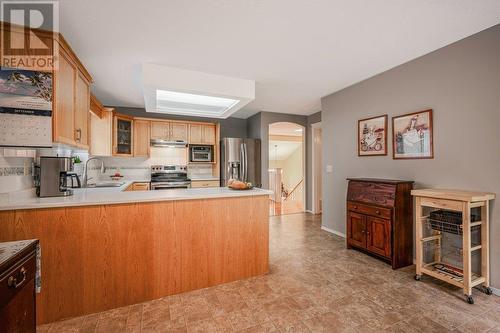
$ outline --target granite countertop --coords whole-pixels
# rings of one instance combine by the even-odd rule
[[[63,207],[116,204],[147,202],[185,200],[203,199],[233,197],[259,196],[272,194],[271,190],[255,189],[241,191],[233,190],[223,187],[178,189],[154,191],[124,191],[130,184],[141,181],[133,179],[124,181],[123,185],[118,187],[88,188],[74,189],[74,195],[66,197],[60,197],[40,198],[36,197],[34,190],[29,190],[9,193],[5,195],[0,196],[0,211],[22,209],[33,209]]]

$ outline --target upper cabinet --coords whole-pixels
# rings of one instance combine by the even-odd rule
[[[170,140],[175,140],[188,141],[188,124],[184,123],[180,123],[172,122],[170,125]]]
[[[53,142],[76,146],[83,149],[89,149],[90,145],[90,116],[89,112],[90,108],[90,86],[92,79],[90,75],[66,42],[62,36],[59,36],[59,65],[57,69],[53,71],[54,79],[53,127]]]
[[[113,156],[126,156],[130,157],[133,156],[133,140],[134,136],[133,129],[133,118],[128,116],[116,113],[114,116],[113,129]]]
[[[133,149],[133,155],[136,157],[149,157],[150,151],[150,121],[144,120],[134,120],[134,131],[133,140],[134,144]]]
[[[197,144],[216,145],[216,124],[198,124],[194,123],[189,125],[189,144]]]
[[[74,125],[75,120],[74,103],[76,70],[76,66],[68,55],[62,50],[60,50],[59,67],[57,71],[54,71],[54,92],[55,106],[53,103],[53,141],[59,143],[72,145],[76,144],[75,138]]]
[[[75,140],[77,145],[83,148],[89,148],[90,144],[89,122],[90,118],[90,84],[82,74],[78,71],[77,73],[75,87],[75,119],[74,124],[75,136]]]
[[[157,121],[152,121],[151,124],[151,139],[156,139],[169,140],[170,136],[170,124],[169,122]]]
[[[160,139],[168,141],[180,140],[183,141],[188,141],[188,123],[175,122],[157,121],[151,121],[151,139]]]

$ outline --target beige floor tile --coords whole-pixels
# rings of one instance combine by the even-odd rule
[[[460,289],[440,282],[427,276],[420,282],[414,280],[414,266],[394,271],[389,265],[357,251],[346,249],[344,239],[320,230],[320,217],[307,214],[296,214],[270,218],[270,274],[167,297],[152,301],[58,322],[37,327],[37,332],[122,333],[198,332],[438,332],[500,332],[500,297],[486,295],[474,289],[475,305],[465,303]]]

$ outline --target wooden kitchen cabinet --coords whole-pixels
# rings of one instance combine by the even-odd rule
[[[170,125],[170,140],[175,141],[179,140],[182,141],[188,141],[188,124],[186,123],[182,123],[172,122]]]
[[[347,247],[357,249],[373,255],[391,264],[394,269],[407,266],[413,264],[413,217],[412,210],[413,206],[410,193],[414,182],[408,181],[373,179],[349,179],[347,198]]]
[[[202,143],[205,144],[215,145],[216,143],[216,126],[213,124],[204,124],[203,126],[202,124],[203,134],[202,139]]]
[[[79,70],[76,75],[75,91],[75,120],[74,124],[75,134],[75,139],[76,145],[82,148],[89,148],[90,144],[89,128],[90,114],[90,84]]]
[[[134,141],[133,153],[135,157],[149,157],[150,153],[150,121],[142,120],[134,120],[134,128],[133,143]]]
[[[199,144],[216,145],[216,124],[189,124],[189,144]]]
[[[150,183],[144,182],[134,182],[125,189],[125,191],[145,191],[150,190]]]
[[[202,144],[202,125],[200,124],[189,124],[189,143],[192,144]]]
[[[191,187],[194,188],[199,188],[216,187],[220,187],[220,181],[218,180],[192,180],[191,183]]]
[[[90,85],[93,79],[71,49],[63,37],[59,34],[59,67],[53,71],[53,79],[54,83],[53,96],[53,142],[76,146],[87,150],[90,146],[90,116],[89,112],[90,108]]]
[[[134,136],[133,129],[133,118],[128,116],[116,113],[114,114],[113,129],[113,155],[116,156],[130,157],[133,156],[133,140]]]
[[[170,137],[170,122],[152,121],[150,127],[151,125],[151,131],[150,133],[151,139],[159,139],[166,140],[168,141]]]
[[[90,85],[92,82],[92,78],[86,69],[78,58],[62,35],[58,33],[55,33],[36,29],[37,35],[52,51],[58,52],[53,54],[57,61],[57,65],[52,71],[52,142],[78,147],[85,149],[89,148],[90,143],[89,128],[90,118],[89,114],[90,102]],[[26,30],[22,27],[5,22],[3,22],[0,28],[1,29],[9,32],[9,36],[15,40],[30,38],[32,37],[28,34],[34,29]],[[23,68],[21,62],[17,68],[23,69],[32,70],[34,68]]]
[[[175,141],[177,140],[188,141],[188,123],[173,122],[153,121],[151,123],[151,139],[160,139],[168,141]]]
[[[74,103],[75,89],[76,67],[68,54],[62,50],[60,50],[59,65],[59,69],[54,72],[54,97],[55,102],[53,106],[53,141],[64,144],[76,145],[74,127],[75,120]]]
[[[20,241],[0,243],[0,332],[31,332],[35,333],[36,329],[35,279],[36,267],[36,248],[39,240],[29,240],[27,241]]]
[[[112,156],[113,152],[113,109],[101,107],[96,110],[94,109],[90,114],[90,137],[90,154],[98,156]]]

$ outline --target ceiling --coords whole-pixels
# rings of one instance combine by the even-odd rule
[[[301,147],[302,142],[288,141],[278,141],[271,140],[269,143],[269,160],[278,160],[280,161],[285,160],[297,150]]]
[[[259,111],[266,111],[306,115],[319,111],[321,97],[341,89],[487,28],[500,23],[500,0],[248,0],[150,0],[146,1],[128,0],[60,0],[60,30],[92,74],[95,82],[92,89],[96,96],[106,105],[136,107],[145,107],[141,79],[141,64],[151,63],[256,81],[256,99],[234,115],[244,118]]]

